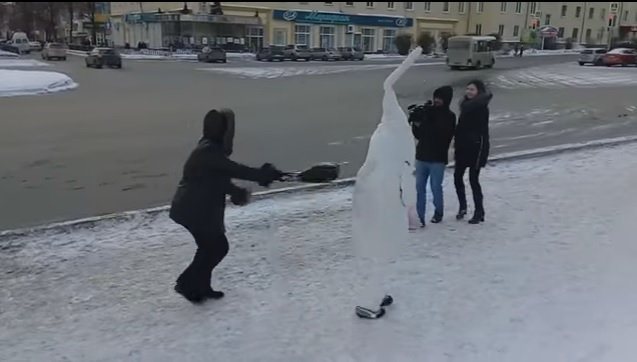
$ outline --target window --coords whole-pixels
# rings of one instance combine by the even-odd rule
[[[387,8],[392,10],[395,9],[395,2],[388,2],[387,4]]]
[[[565,17],[567,13],[567,5],[562,5],[561,10],[561,17]]]
[[[295,25],[295,44],[298,45],[302,45],[311,46],[311,26],[309,25]]]
[[[558,36],[559,38],[563,38],[564,36],[564,27],[559,27],[558,32]]]
[[[637,11],[635,14],[635,22],[637,22]]]
[[[259,49],[263,48],[264,42],[264,29],[261,27],[252,27],[248,28],[247,35],[247,43],[249,49],[253,51],[259,50]]]
[[[551,19],[551,14],[546,14],[545,19],[545,24],[543,25],[550,25]]]
[[[585,35],[585,39],[586,43],[588,43],[592,41],[591,35],[592,33],[592,29],[588,28],[590,29],[587,29]]]
[[[522,2],[516,2],[516,6],[515,11],[516,14],[521,14],[522,12]]]
[[[598,30],[597,35],[597,41],[601,41],[604,36],[604,27],[602,27]]]
[[[336,32],[334,26],[321,26],[319,30],[319,36],[320,46],[324,48],[334,48],[336,45]]]
[[[517,25],[515,25],[513,29],[513,37],[518,37],[519,35],[519,26]]]
[[[500,12],[502,13],[506,13],[507,9],[507,2],[501,2],[500,5]]]
[[[414,3],[412,2],[404,2],[404,9],[409,11],[413,11],[414,9]]]
[[[589,8],[589,13],[588,17],[589,19],[593,19],[595,11],[595,9],[593,8]]]
[[[396,29],[384,29],[383,32],[382,46],[382,50],[386,53],[394,53],[396,49],[395,48],[394,40],[397,34],[397,33]]]
[[[424,2],[424,8],[425,12],[430,12],[431,10],[431,2]]]
[[[345,2],[345,5],[348,6],[353,6],[354,4],[354,2]]]
[[[601,8],[600,12],[600,16],[602,20],[606,20],[606,10],[605,8]]]
[[[475,29],[475,34],[476,34],[480,35],[482,32],[482,28],[481,24],[476,24]]]
[[[484,10],[484,2],[477,2],[477,11],[478,13],[482,13]]]
[[[577,28],[573,28],[571,38],[573,41],[577,41],[579,33],[579,29]]]
[[[531,2],[530,5],[530,14],[535,14],[537,9],[537,3],[535,2]]]
[[[464,14],[465,12],[465,2],[459,2],[458,5],[458,13],[460,14]]]
[[[274,30],[274,40],[273,44],[276,45],[286,45],[287,43],[286,29],[276,28]]]
[[[375,52],[376,38],[376,29],[370,28],[364,28],[362,29],[363,51],[366,52]]]
[[[502,24],[498,26],[498,33],[500,36],[501,38],[504,34],[504,24],[503,26]]]
[[[374,2],[366,2],[366,7],[369,8],[373,8],[374,6]]]
[[[449,11],[449,2],[443,2],[443,12],[448,13]]]
[[[581,16],[581,12],[582,8],[579,6],[577,7],[576,8],[575,17],[578,18]]]
[[[627,10],[625,11],[624,11],[622,20],[625,21],[629,20],[628,19],[628,10]]]

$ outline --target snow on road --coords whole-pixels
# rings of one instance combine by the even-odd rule
[[[396,68],[399,64],[363,64],[333,65],[320,65],[301,63],[304,65],[290,66],[249,67],[213,67],[199,68],[199,70],[225,74],[248,79],[273,79],[289,77],[312,75],[322,75],[337,74],[354,71],[365,71]],[[441,65],[445,62],[431,62],[429,63],[422,63],[414,64],[413,67],[422,66]]]
[[[568,88],[573,87],[578,88],[587,87],[608,86],[637,85],[637,70],[633,67],[612,67],[580,66],[576,63],[563,63],[565,64],[545,65],[538,67],[534,67],[523,69],[518,69],[504,72],[489,79],[492,86],[507,89],[554,88]]]
[[[18,68],[41,67],[46,67],[50,66],[49,64],[44,62],[32,59],[12,58],[6,57],[0,57],[0,68]]]
[[[634,337],[637,333],[637,291],[633,286],[637,276],[637,246],[633,224],[637,213],[637,195],[631,191],[637,181],[637,144],[500,164],[485,169],[486,223],[476,226],[452,219],[457,207],[449,173],[446,179],[446,221],[413,233],[407,251],[393,267],[391,291],[397,301],[387,316],[379,321],[358,320],[354,315],[354,296],[357,292],[356,265],[350,246],[351,188],[268,199],[227,211],[231,252],[214,276],[215,286],[227,292],[227,298],[200,306],[190,305],[172,291],[173,281],[192,256],[194,244],[186,233],[162,215],[107,222],[85,229],[0,238],[0,360],[4,362],[31,361],[153,361],[234,361],[251,362],[342,361],[529,362],[546,361],[633,362],[635,353]]]
[[[42,71],[26,71],[20,70],[0,69],[0,97],[5,97],[29,95],[36,95],[63,91],[73,89],[79,86],[71,78],[64,74],[56,72]]]

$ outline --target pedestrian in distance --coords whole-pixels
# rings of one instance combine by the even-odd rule
[[[172,220],[181,225],[192,235],[198,248],[191,263],[178,278],[174,290],[193,303],[199,303],[209,299],[219,299],[225,296],[223,292],[213,290],[210,284],[212,272],[228,253],[229,247],[225,234],[224,213],[226,202],[226,195],[230,196],[231,202],[236,205],[244,205],[248,203],[250,195],[249,190],[234,185],[231,179],[239,179],[257,182],[262,186],[266,187],[283,176],[282,172],[276,169],[272,164],[266,163],[260,168],[252,168],[233,161],[228,157],[232,154],[235,125],[234,114],[231,110],[211,110],[206,114],[203,124],[203,136],[189,156],[183,168],[182,177],[172,201],[169,215]]]
[[[460,102],[460,114],[455,134],[455,159],[454,182],[459,203],[458,220],[463,219],[467,213],[467,205],[465,189],[463,178],[467,168],[469,172],[469,180],[472,191],[475,209],[473,216],[469,221],[470,224],[477,224],[484,221],[485,217],[482,188],[479,181],[480,171],[486,165],[490,150],[489,129],[489,104],[493,95],[487,90],[485,84],[479,80],[473,80],[467,84],[465,95]]]
[[[453,96],[453,88],[449,86],[444,86],[434,90],[433,101],[429,101],[425,104],[420,106],[410,106],[409,121],[412,127],[412,132],[417,141],[416,152],[416,178],[417,200],[416,208],[421,227],[425,226],[427,198],[427,184],[430,180],[430,186],[433,196],[433,202],[435,209],[431,222],[438,223],[442,221],[444,213],[443,186],[444,175],[448,159],[449,147],[454,135],[456,124],[456,115],[449,109]]]

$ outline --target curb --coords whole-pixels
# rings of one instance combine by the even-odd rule
[[[20,237],[50,231],[65,232],[69,233],[76,229],[90,228],[99,223],[109,221],[120,222],[127,221],[140,216],[153,216],[168,211],[170,206],[164,206],[107,214],[28,228],[0,231],[0,239]],[[489,163],[508,162],[525,159],[538,158],[587,149],[593,149],[610,147],[637,142],[637,136],[628,136],[615,138],[605,139],[540,148],[525,151],[506,153],[489,158]],[[252,194],[252,200],[260,200],[276,196],[284,195],[301,192],[308,192],[347,187],[355,184],[355,176],[336,180],[328,183],[293,186],[259,192]],[[453,168],[454,164],[450,163],[447,168]]]

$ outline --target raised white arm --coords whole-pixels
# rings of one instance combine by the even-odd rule
[[[420,46],[415,48],[399,66],[388,76],[384,82],[384,90],[387,91],[393,88],[394,85],[401,76],[414,64],[416,60],[422,53],[422,49]]]

